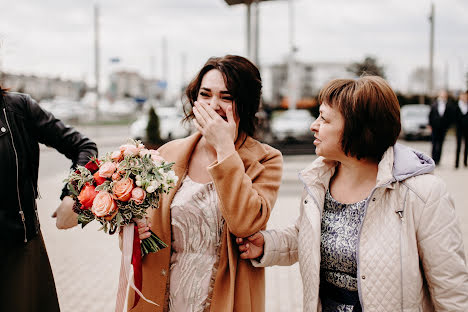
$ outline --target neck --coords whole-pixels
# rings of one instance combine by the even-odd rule
[[[336,175],[352,183],[372,182],[375,184],[377,176],[378,168],[378,162],[365,159],[358,160],[357,158],[348,157],[347,158],[339,162]]]

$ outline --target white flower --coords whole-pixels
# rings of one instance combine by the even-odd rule
[[[140,187],[142,185],[142,181],[141,180],[137,180],[135,183],[136,185]]]
[[[158,188],[160,184],[158,181],[154,180],[149,183],[156,188]]]
[[[141,175],[136,175],[135,179],[138,181],[142,180],[142,179]]]
[[[151,185],[147,187],[146,190],[148,193],[153,193],[156,189],[157,188]]]

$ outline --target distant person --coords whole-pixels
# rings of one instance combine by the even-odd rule
[[[149,211],[151,223],[148,227],[139,225],[140,239],[150,236],[149,228],[170,246],[158,252],[146,255],[143,261],[143,279],[142,294],[160,306],[152,305],[140,299],[134,308],[134,291],[130,290],[128,302],[130,311],[185,311],[265,312],[265,280],[263,268],[256,268],[248,261],[241,260],[235,241],[236,236],[249,236],[265,228],[278,194],[282,173],[282,156],[279,151],[254,139],[257,127],[256,114],[260,106],[262,83],[258,67],[241,56],[227,55],[209,59],[190,83],[185,92],[187,99],[186,120],[192,121],[198,131],[187,138],[172,141],[160,147],[159,152],[164,159],[175,162],[175,172],[180,177],[179,182],[171,192],[161,196],[159,209]]]
[[[432,173],[435,167],[432,159],[420,152],[396,143],[400,130],[400,107],[395,93],[381,77],[367,76],[356,80],[342,79],[332,80],[323,87],[319,95],[320,115],[310,128],[315,134],[316,153],[319,157],[298,175],[304,186],[299,216],[295,224],[285,229],[261,231],[247,238],[237,238],[242,259],[251,259],[254,266],[290,265],[299,262],[303,285],[303,308],[304,312],[369,311],[439,311],[468,312],[468,276],[461,232],[452,200],[443,181]]]
[[[50,113],[42,109],[29,95],[7,91],[0,86],[0,253],[1,257],[0,278],[0,311],[25,312],[60,311],[53,275],[41,232],[36,205],[38,194],[39,142],[52,147],[73,161],[73,166],[86,164],[91,156],[97,156],[96,144],[72,128],[63,124]],[[76,213],[72,212],[73,201],[64,187],[61,198],[63,199],[57,211],[58,217],[57,227],[71,227],[77,223]]]
[[[433,103],[429,115],[429,124],[432,129],[432,157],[436,165],[438,165],[440,161],[442,152],[443,145],[447,131],[455,120],[455,111],[454,107],[449,100],[447,91],[442,90],[436,99]]]
[[[462,142],[463,141],[464,146],[463,159],[463,163],[466,168],[468,165],[467,161],[468,153],[468,91],[460,93],[458,103],[456,107],[456,137],[457,141],[456,154],[455,168],[459,168],[459,159]]]

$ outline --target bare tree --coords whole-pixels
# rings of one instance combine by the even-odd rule
[[[384,67],[377,64],[377,62],[376,58],[370,56],[366,56],[364,60],[361,62],[356,62],[347,67],[347,71],[352,73],[356,76],[359,77],[366,74],[369,75],[375,75],[383,77],[381,78],[385,78],[385,76]]]

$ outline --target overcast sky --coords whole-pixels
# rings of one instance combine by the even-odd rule
[[[163,37],[167,38],[168,54],[168,78],[171,88],[178,87],[183,75],[185,80],[190,79],[209,57],[223,55],[227,53],[245,55],[245,6],[241,5],[230,7],[222,0],[136,0],[132,1],[110,0],[50,0],[44,1],[30,0],[0,1],[0,68],[8,72],[43,75],[85,80],[94,85],[93,6],[96,1],[100,7],[101,66],[102,80],[107,80],[107,76],[112,70],[125,69],[138,71],[146,76],[154,74],[160,79],[163,72],[162,43]],[[301,61],[314,62],[349,62],[362,60],[366,55],[375,56],[381,64],[385,66],[388,80],[395,88],[405,91],[409,82],[409,76],[416,67],[427,66],[429,61],[429,24],[430,0],[294,0],[295,24],[295,41],[298,48],[298,57]],[[439,84],[447,77],[450,88],[462,88],[465,82],[464,74],[468,71],[468,0],[436,0],[435,5],[435,63]],[[289,50],[288,23],[288,2],[279,0],[261,3],[260,8],[260,65],[267,65],[283,61]],[[110,64],[110,57],[119,57],[122,61],[118,64]],[[185,71],[181,66],[183,53],[186,57]]]

